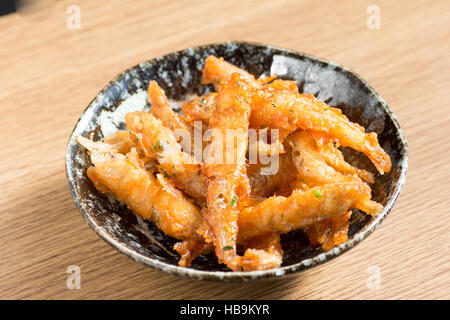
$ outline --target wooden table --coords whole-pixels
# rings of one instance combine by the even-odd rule
[[[450,200],[450,111],[450,1],[432,1],[303,1],[132,1],[77,1],[68,1],[40,1],[44,9],[27,10],[0,18],[0,298],[127,299],[241,299],[335,299],[450,298],[449,228]],[[202,282],[170,276],[135,263],[110,247],[89,228],[74,205],[67,184],[64,166],[65,147],[72,129],[81,113],[95,95],[119,72],[144,60],[187,47],[232,39],[256,41],[294,49],[328,59],[349,67],[366,79],[387,101],[406,133],[410,150],[410,163],[405,188],[389,217],[373,235],[343,256],[286,280],[237,284]],[[81,269],[81,289],[70,290],[66,287],[67,267],[75,264]],[[374,12],[366,9],[373,3],[380,7],[381,25],[379,30],[369,29],[366,22]],[[68,29],[66,20],[75,14],[68,6],[77,5],[81,13],[80,29]],[[379,271],[380,286],[371,285],[375,271]],[[69,27],[76,26],[70,19]]]

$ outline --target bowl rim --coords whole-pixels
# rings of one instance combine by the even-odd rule
[[[245,41],[227,41],[196,46],[155,57],[126,69],[113,78],[91,101],[81,114],[71,133],[65,152],[65,169],[70,191],[73,199],[78,209],[89,226],[104,240],[115,249],[141,264],[155,268],[168,274],[177,275],[199,280],[236,281],[243,281],[282,276],[317,266],[342,254],[355,246],[376,230],[389,213],[402,190],[405,182],[409,156],[406,137],[397,119],[384,100],[361,76],[347,68],[331,61],[298,51],[279,47],[262,43]],[[273,269],[246,272],[240,271],[208,271],[176,266],[142,254],[127,246],[112,236],[101,226],[96,223],[95,219],[91,216],[85,202],[79,199],[75,190],[75,179],[73,175],[73,166],[72,147],[76,144],[74,134],[82,121],[89,121],[88,113],[100,95],[111,87],[119,78],[146,63],[155,63],[172,55],[177,55],[193,51],[225,45],[230,45],[260,47],[283,52],[295,56],[330,65],[339,71],[349,73],[360,81],[376,99],[392,121],[399,139],[403,145],[403,153],[399,178],[391,197],[382,210],[370,223],[366,225],[349,240],[330,250],[309,258],[304,259],[294,264]]]

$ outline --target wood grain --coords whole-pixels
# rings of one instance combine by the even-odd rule
[[[369,299],[450,298],[449,228],[450,200],[450,100],[450,2],[445,0],[425,1],[292,1],[135,1],[74,1],[48,1],[44,11],[22,12],[0,17],[0,261],[0,298],[125,299]],[[133,262],[110,247],[87,226],[73,203],[67,184],[64,167],[64,151],[71,131],[83,109],[110,79],[126,68],[153,57],[192,46],[231,39],[255,41],[294,49],[332,60],[353,69],[369,82],[387,101],[406,133],[410,150],[410,164],[405,187],[391,214],[378,230],[365,241],[344,255],[326,264],[284,280],[230,284],[193,281],[166,275]],[[370,30],[366,27],[367,7],[374,2],[381,8],[381,30]],[[81,8],[81,30],[69,30],[66,26],[67,8],[72,3]],[[67,268],[70,264],[81,267],[81,290],[66,289]],[[369,266],[377,266],[381,273],[380,289],[368,289]]]

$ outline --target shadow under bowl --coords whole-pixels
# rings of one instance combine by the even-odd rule
[[[391,210],[404,184],[408,161],[408,155],[406,139],[395,117],[383,99],[360,77],[346,68],[325,60],[298,52],[262,44],[229,41],[225,43],[206,45],[179,51],[144,62],[121,73],[98,94],[82,114],[71,135],[66,152],[66,171],[70,189],[75,203],[91,228],[112,247],[138,262],[168,273],[197,279],[235,281],[242,281],[260,278],[278,277],[316,266],[337,256],[355,246],[375,230]],[[145,93],[150,80],[156,80],[171,100],[181,101],[192,95],[201,95],[212,91],[213,87],[201,85],[201,72],[205,57],[215,55],[248,71],[256,76],[276,74],[281,78],[296,81],[300,92],[313,94],[333,107],[340,108],[350,120],[360,124],[369,132],[377,132],[380,144],[392,159],[392,171],[383,175],[377,174],[372,189],[372,198],[384,205],[384,210],[376,216],[369,216],[356,209],[352,213],[348,241],[326,252],[310,246],[306,235],[300,230],[282,236],[284,255],[282,267],[270,270],[246,272],[231,272],[227,267],[219,264],[213,253],[196,258],[191,268],[177,267],[178,255],[172,248],[177,241],[161,232],[151,223],[141,221],[125,206],[96,190],[85,173],[91,162],[86,150],[78,146],[74,138],[78,135],[89,136],[97,141],[115,130],[124,129],[123,117],[125,112],[151,107]],[[364,155],[345,148],[344,155],[350,163],[375,173],[375,168]]]

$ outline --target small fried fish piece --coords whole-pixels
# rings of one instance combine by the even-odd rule
[[[120,130],[107,137],[106,136],[103,140],[104,143],[112,146],[116,149],[118,153],[124,154],[124,155],[128,153],[134,145],[129,133],[127,131],[121,130]]]
[[[248,142],[248,120],[250,112],[248,85],[246,79],[239,74],[233,74],[219,89],[216,102],[216,108],[209,122],[209,129],[217,131],[221,136],[215,135],[207,148],[209,156],[204,163],[202,172],[208,177],[207,208],[204,212],[206,222],[212,232],[203,232],[208,241],[213,241],[219,262],[227,265],[230,269],[235,271],[241,269],[239,262],[240,258],[236,252],[236,248],[238,229],[237,221],[239,213],[239,199],[246,199],[251,191],[246,173],[246,154]],[[233,147],[229,147],[226,142],[227,130],[234,130],[239,133],[234,136]]]
[[[93,183],[95,188],[101,192],[104,193],[113,193],[101,182],[102,180],[101,174],[100,176],[92,165],[87,169],[86,173],[89,178]]]
[[[355,174],[345,175],[337,171],[326,163],[326,159],[321,152],[314,135],[307,131],[296,131],[288,138],[292,146],[292,154],[293,160],[298,170],[299,178],[304,183],[312,187],[314,186],[339,182],[359,182],[363,183],[360,177]],[[324,220],[306,228],[306,231],[312,245],[321,244],[324,250],[328,250],[335,246],[344,242],[347,240],[347,234],[351,212],[345,215]],[[382,210],[382,206],[371,200],[369,195],[357,201],[356,207],[370,214],[374,214]]]
[[[225,61],[222,57],[218,58],[212,55],[205,59],[205,63],[204,67],[202,71],[202,84],[208,84],[212,83],[217,91],[221,85],[221,82],[229,77],[234,73],[238,73],[247,83],[255,87],[262,87],[262,83],[256,80],[255,77],[246,71],[231,64]]]
[[[151,113],[158,119],[161,120],[164,126],[170,129],[174,132],[179,132],[179,136],[184,138],[179,141],[184,151],[185,150],[191,150],[193,143],[193,127],[184,121],[183,117],[172,109],[169,102],[167,97],[163,89],[154,80],[150,82],[147,90],[149,99],[152,106],[149,111]]]
[[[207,124],[209,123],[209,120],[215,108],[215,99],[217,95],[217,92],[213,92],[213,93],[199,97],[197,97],[190,101],[186,102],[182,105],[183,119],[191,125],[196,121],[201,121]]]
[[[304,183],[310,186],[322,185],[339,181],[355,181],[354,176],[345,176],[335,171],[331,166],[327,165],[323,156],[318,150],[316,141],[308,131],[299,130],[291,134],[288,139],[292,149],[292,158],[296,168],[298,176],[302,181]]]
[[[145,219],[152,221],[163,231],[167,234],[179,239],[187,239],[195,235],[200,219],[200,212],[190,201],[185,198],[181,192],[174,188],[168,188],[166,183],[165,187],[151,174],[144,169],[142,160],[139,157],[135,149],[133,149],[125,156],[115,152],[104,152],[97,149],[89,149],[91,152],[91,160],[94,165],[93,169],[98,180],[123,203],[127,204],[130,209]],[[86,147],[84,142],[78,135],[77,142]]]
[[[289,197],[279,196],[271,197],[255,206],[243,209],[239,215],[239,241],[271,233],[275,233],[284,234],[296,229],[304,228],[322,220],[345,214],[350,210],[354,208],[360,199],[370,197],[370,189],[365,183],[357,182],[346,182],[342,183],[329,184],[303,190],[295,190]]]
[[[152,115],[148,113],[140,111],[136,111],[126,114],[125,119],[127,128],[132,134],[136,138],[135,143],[144,155],[150,158],[156,158],[159,163],[159,168],[162,173],[174,183],[176,187],[184,191],[194,198],[204,202],[206,196],[206,182],[200,172],[201,166],[195,162],[192,156],[182,151],[181,146],[176,140],[172,131],[163,125],[161,121],[157,119]]]
[[[321,133],[310,131],[311,135],[313,136],[316,141],[317,145],[327,164],[332,167],[336,170],[342,173],[347,174],[357,174],[360,178],[369,183],[374,183],[374,175],[370,172],[353,166],[346,162],[342,153],[336,145],[334,141],[325,137]]]
[[[255,239],[250,239],[245,241],[244,245],[247,249],[241,259],[241,265],[244,271],[266,270],[276,268],[281,266],[283,255],[283,248],[282,250],[280,235],[271,233],[271,234],[260,236]]]
[[[95,173],[95,178],[121,201],[127,205],[131,210],[143,218],[153,222],[161,230],[168,235],[181,240],[189,240],[197,237],[197,230],[200,224],[201,218],[198,208],[179,191],[167,182],[161,183],[162,177],[155,177],[145,170],[143,161],[139,157],[134,148],[125,156],[116,152],[102,152],[101,143],[96,142],[85,144],[86,140],[78,135],[77,142],[91,151],[91,160],[94,165],[90,170]],[[92,149],[92,143],[100,146]]]
[[[209,243],[205,242],[203,237],[197,234],[198,237],[193,238],[179,242],[174,245],[174,250],[178,252],[181,257],[178,263],[180,267],[187,267],[191,265],[193,260],[199,256],[211,252],[214,248],[212,243],[210,241]]]
[[[377,138],[377,134],[373,132],[369,133],[364,133],[364,128],[357,124],[350,122],[346,116],[338,109],[332,108],[319,100],[312,95],[308,94],[296,95],[287,90],[282,91],[264,92],[265,88],[257,91],[252,101],[252,114],[251,119],[252,125],[261,126],[277,127],[289,131],[294,131],[297,129],[301,129],[317,131],[324,134],[329,138],[343,146],[346,146],[361,152],[367,155],[377,168],[380,173],[389,172],[391,167],[391,161],[389,157],[379,144]]]
[[[309,239],[312,246],[321,245],[324,250],[327,251],[347,241],[348,239],[347,235],[350,222],[351,211],[346,213],[346,214],[321,221],[305,228],[305,231]]]
[[[350,147],[365,154],[374,164],[380,173],[389,172],[391,167],[391,161],[389,157],[379,144],[376,132],[365,133],[363,127],[348,120],[340,109],[330,107],[310,94],[298,94],[293,91],[292,84],[283,84],[282,80],[277,80],[272,84],[263,86],[251,75],[245,71],[228,63],[221,58],[210,56],[205,61],[203,72],[203,83],[212,83],[218,87],[221,81],[234,72],[239,72],[246,77],[251,85],[258,89],[252,99],[252,111],[250,121],[252,127],[263,127],[280,128],[292,133],[297,129],[307,129],[322,132],[341,145]]]
[[[275,237],[271,234],[266,236],[256,238],[245,241],[243,245],[246,247],[251,247],[252,251],[248,253],[243,266],[244,270],[250,271],[259,266],[264,269],[279,266],[281,263],[283,252],[281,246],[279,236]],[[212,242],[199,241],[196,238],[192,240],[186,240],[175,244],[174,249],[180,254],[181,258],[179,264],[181,266],[189,266],[194,259],[200,255],[209,253],[214,250],[214,246]],[[246,201],[240,201],[240,207],[245,207],[254,206],[265,200],[265,198],[254,196],[250,196]],[[206,233],[212,232],[209,230],[205,230]],[[205,224],[204,226],[208,228]]]
[[[285,90],[290,92],[294,94],[298,94],[298,87],[296,82],[291,80],[286,80],[278,79],[263,87],[268,88],[272,88],[272,89],[280,91],[281,90]]]
[[[274,179],[276,175],[265,175],[261,174],[261,169],[266,166],[258,163],[256,164],[250,164],[247,169],[247,173],[252,192],[252,194],[263,197],[267,197],[273,194],[276,188],[277,188],[277,184]]]
[[[298,189],[298,185],[296,179],[296,168],[292,160],[292,157],[290,153],[279,154],[278,161],[278,168],[276,172],[268,175],[262,174],[261,170],[267,170],[268,172],[270,166],[258,163],[249,165],[247,172],[251,186],[252,194],[264,197],[268,197],[274,194],[288,196],[294,189]]]
[[[152,80],[149,84],[147,91],[151,106],[152,106],[149,111],[157,118],[161,120],[164,125],[169,128],[173,131],[177,129],[183,129],[188,131],[192,131],[192,128],[181,118],[179,114],[174,111],[171,107],[167,97],[164,91],[158,84],[156,81]]]
[[[307,131],[296,131],[289,137],[292,148],[292,155],[293,161],[297,169],[298,175],[301,181],[311,187],[338,182],[359,182],[363,183],[361,179],[355,174],[351,175],[345,175],[337,171],[326,163],[325,158],[320,152],[315,139],[311,133]],[[369,214],[374,214],[379,212],[383,209],[381,205],[371,200],[369,196],[364,198],[361,198],[357,205],[357,208],[364,211]]]

